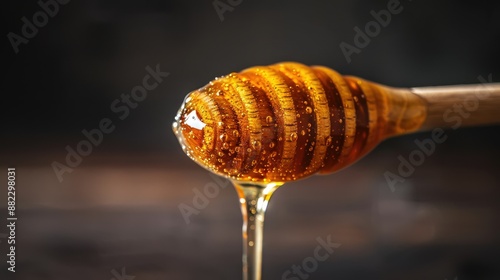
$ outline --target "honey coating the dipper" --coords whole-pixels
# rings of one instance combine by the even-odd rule
[[[186,154],[202,166],[215,173],[239,181],[270,182],[284,182],[296,180],[318,173],[331,173],[353,163],[373,148],[385,138],[414,131],[420,127],[426,118],[426,105],[421,98],[407,90],[387,87],[355,77],[343,76],[328,68],[319,66],[310,67],[297,63],[286,62],[267,66],[258,66],[218,78],[203,87],[188,94],[176,117],[173,128]]]

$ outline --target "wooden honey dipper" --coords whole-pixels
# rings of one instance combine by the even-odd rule
[[[205,86],[190,93],[186,98],[176,117],[173,128],[185,152],[197,163],[215,173],[238,181],[281,182],[296,180],[317,173],[331,173],[353,163],[386,138],[426,129],[451,126],[451,115],[447,118],[447,111],[459,114],[470,114],[460,125],[480,125],[500,122],[500,84],[463,85],[415,88],[393,88],[350,76],[342,76],[333,70],[320,66],[309,67],[298,63],[287,62],[266,66],[257,66],[216,79]],[[461,107],[463,102],[470,102],[474,112],[468,113]]]

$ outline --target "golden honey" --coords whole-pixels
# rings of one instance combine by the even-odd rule
[[[218,78],[201,88],[189,93],[177,115],[173,127],[185,152],[197,163],[215,173],[239,181],[270,182],[283,182],[295,180],[318,173],[331,173],[353,163],[387,137],[415,131],[422,125],[426,116],[426,105],[423,99],[405,89],[390,88],[355,77],[343,76],[331,69],[320,66],[309,67],[298,63],[287,62],[266,66],[258,66]]]

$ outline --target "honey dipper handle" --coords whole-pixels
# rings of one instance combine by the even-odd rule
[[[500,83],[484,83],[486,84],[446,86],[413,88],[409,89],[415,94],[421,97],[427,104],[427,117],[419,130],[428,130],[436,127],[451,128],[455,129],[462,126],[470,126],[483,125],[500,124]]]

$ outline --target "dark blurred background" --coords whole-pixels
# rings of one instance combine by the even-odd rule
[[[178,207],[182,204],[193,206],[194,189],[203,191],[204,187],[217,181],[183,154],[170,128],[173,118],[185,95],[216,77],[252,66],[291,61],[328,66],[344,74],[355,75],[392,86],[421,86],[479,83],[478,75],[500,81],[500,5],[498,1],[401,1],[402,10],[348,63],[339,46],[342,41],[353,45],[354,27],[364,28],[373,18],[369,11],[387,9],[388,1],[209,1],[183,1],[153,0],[137,1],[97,0],[75,1],[58,5],[58,11],[30,38],[20,39],[17,54],[9,39],[13,33],[22,36],[23,16],[33,23],[33,15],[42,10],[41,5],[33,1],[5,1],[2,13],[4,36],[2,122],[0,142],[1,219],[6,225],[7,167],[17,167],[17,246],[16,273],[6,272],[7,228],[0,224],[0,279],[127,279],[124,275],[135,276],[135,280],[158,279],[241,279],[241,218],[236,194],[231,187],[226,187],[186,223]],[[387,140],[355,165],[334,175],[317,176],[285,185],[272,199],[266,219],[263,279],[282,279],[283,273],[312,255],[319,237],[343,244],[325,261],[320,263],[307,279],[500,279],[500,134],[498,126],[447,130],[448,139],[409,177],[391,190],[383,176],[386,171],[397,173],[399,154],[405,157],[416,148],[413,140],[428,138],[431,133],[425,132]],[[76,149],[78,143],[86,139],[81,130],[97,129],[102,118],[109,118],[115,127],[71,172],[64,173],[60,183],[52,166],[55,161],[66,165],[66,146]],[[171,73],[122,120],[110,105],[141,83],[148,65],[154,69],[158,63],[161,71]],[[224,4],[230,9],[219,15],[213,3],[223,9]]]

